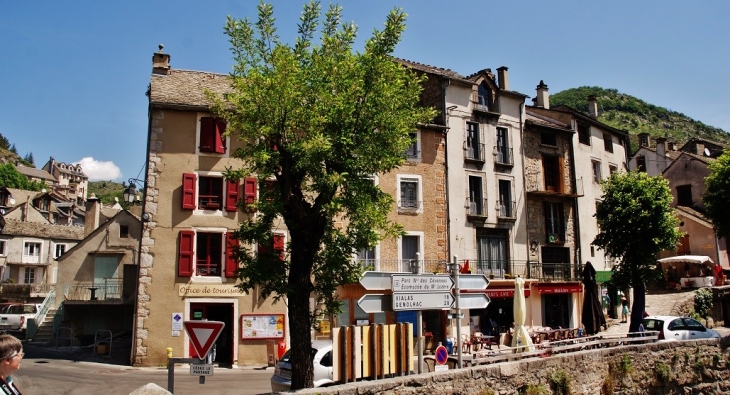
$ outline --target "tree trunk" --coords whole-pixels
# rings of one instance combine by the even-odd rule
[[[634,285],[633,292],[633,296],[632,307],[630,317],[629,332],[639,332],[639,326],[642,322],[645,309],[646,291],[646,287],[643,281],[641,281]]]

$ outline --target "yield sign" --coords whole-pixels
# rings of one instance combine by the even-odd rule
[[[225,322],[215,321],[184,321],[183,325],[186,332],[189,336],[192,344],[200,360],[202,360],[206,358],[210,350],[215,343],[225,325]]]

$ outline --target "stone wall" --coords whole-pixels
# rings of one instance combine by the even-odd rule
[[[584,351],[568,354],[452,370],[446,372],[421,374],[376,381],[351,383],[332,387],[302,390],[296,393],[306,394],[368,395],[373,394],[450,394],[477,395],[526,393],[565,394],[715,394],[730,393],[730,338],[692,341],[645,344]]]

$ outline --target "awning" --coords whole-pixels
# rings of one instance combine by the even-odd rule
[[[714,266],[714,262],[712,260],[709,256],[685,255],[680,256],[676,256],[660,259],[659,258],[658,262],[663,263],[692,263],[696,264]]]
[[[546,283],[544,284],[538,284],[537,287],[539,294],[558,294],[573,293],[582,292],[582,283]]]
[[[597,283],[604,283],[608,282],[611,278],[613,272],[609,270],[610,271],[596,271],[596,276],[595,278]]]

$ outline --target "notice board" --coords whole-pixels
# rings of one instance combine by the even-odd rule
[[[241,317],[241,340],[268,339],[283,339],[285,334],[284,330],[285,314],[243,314]]]

